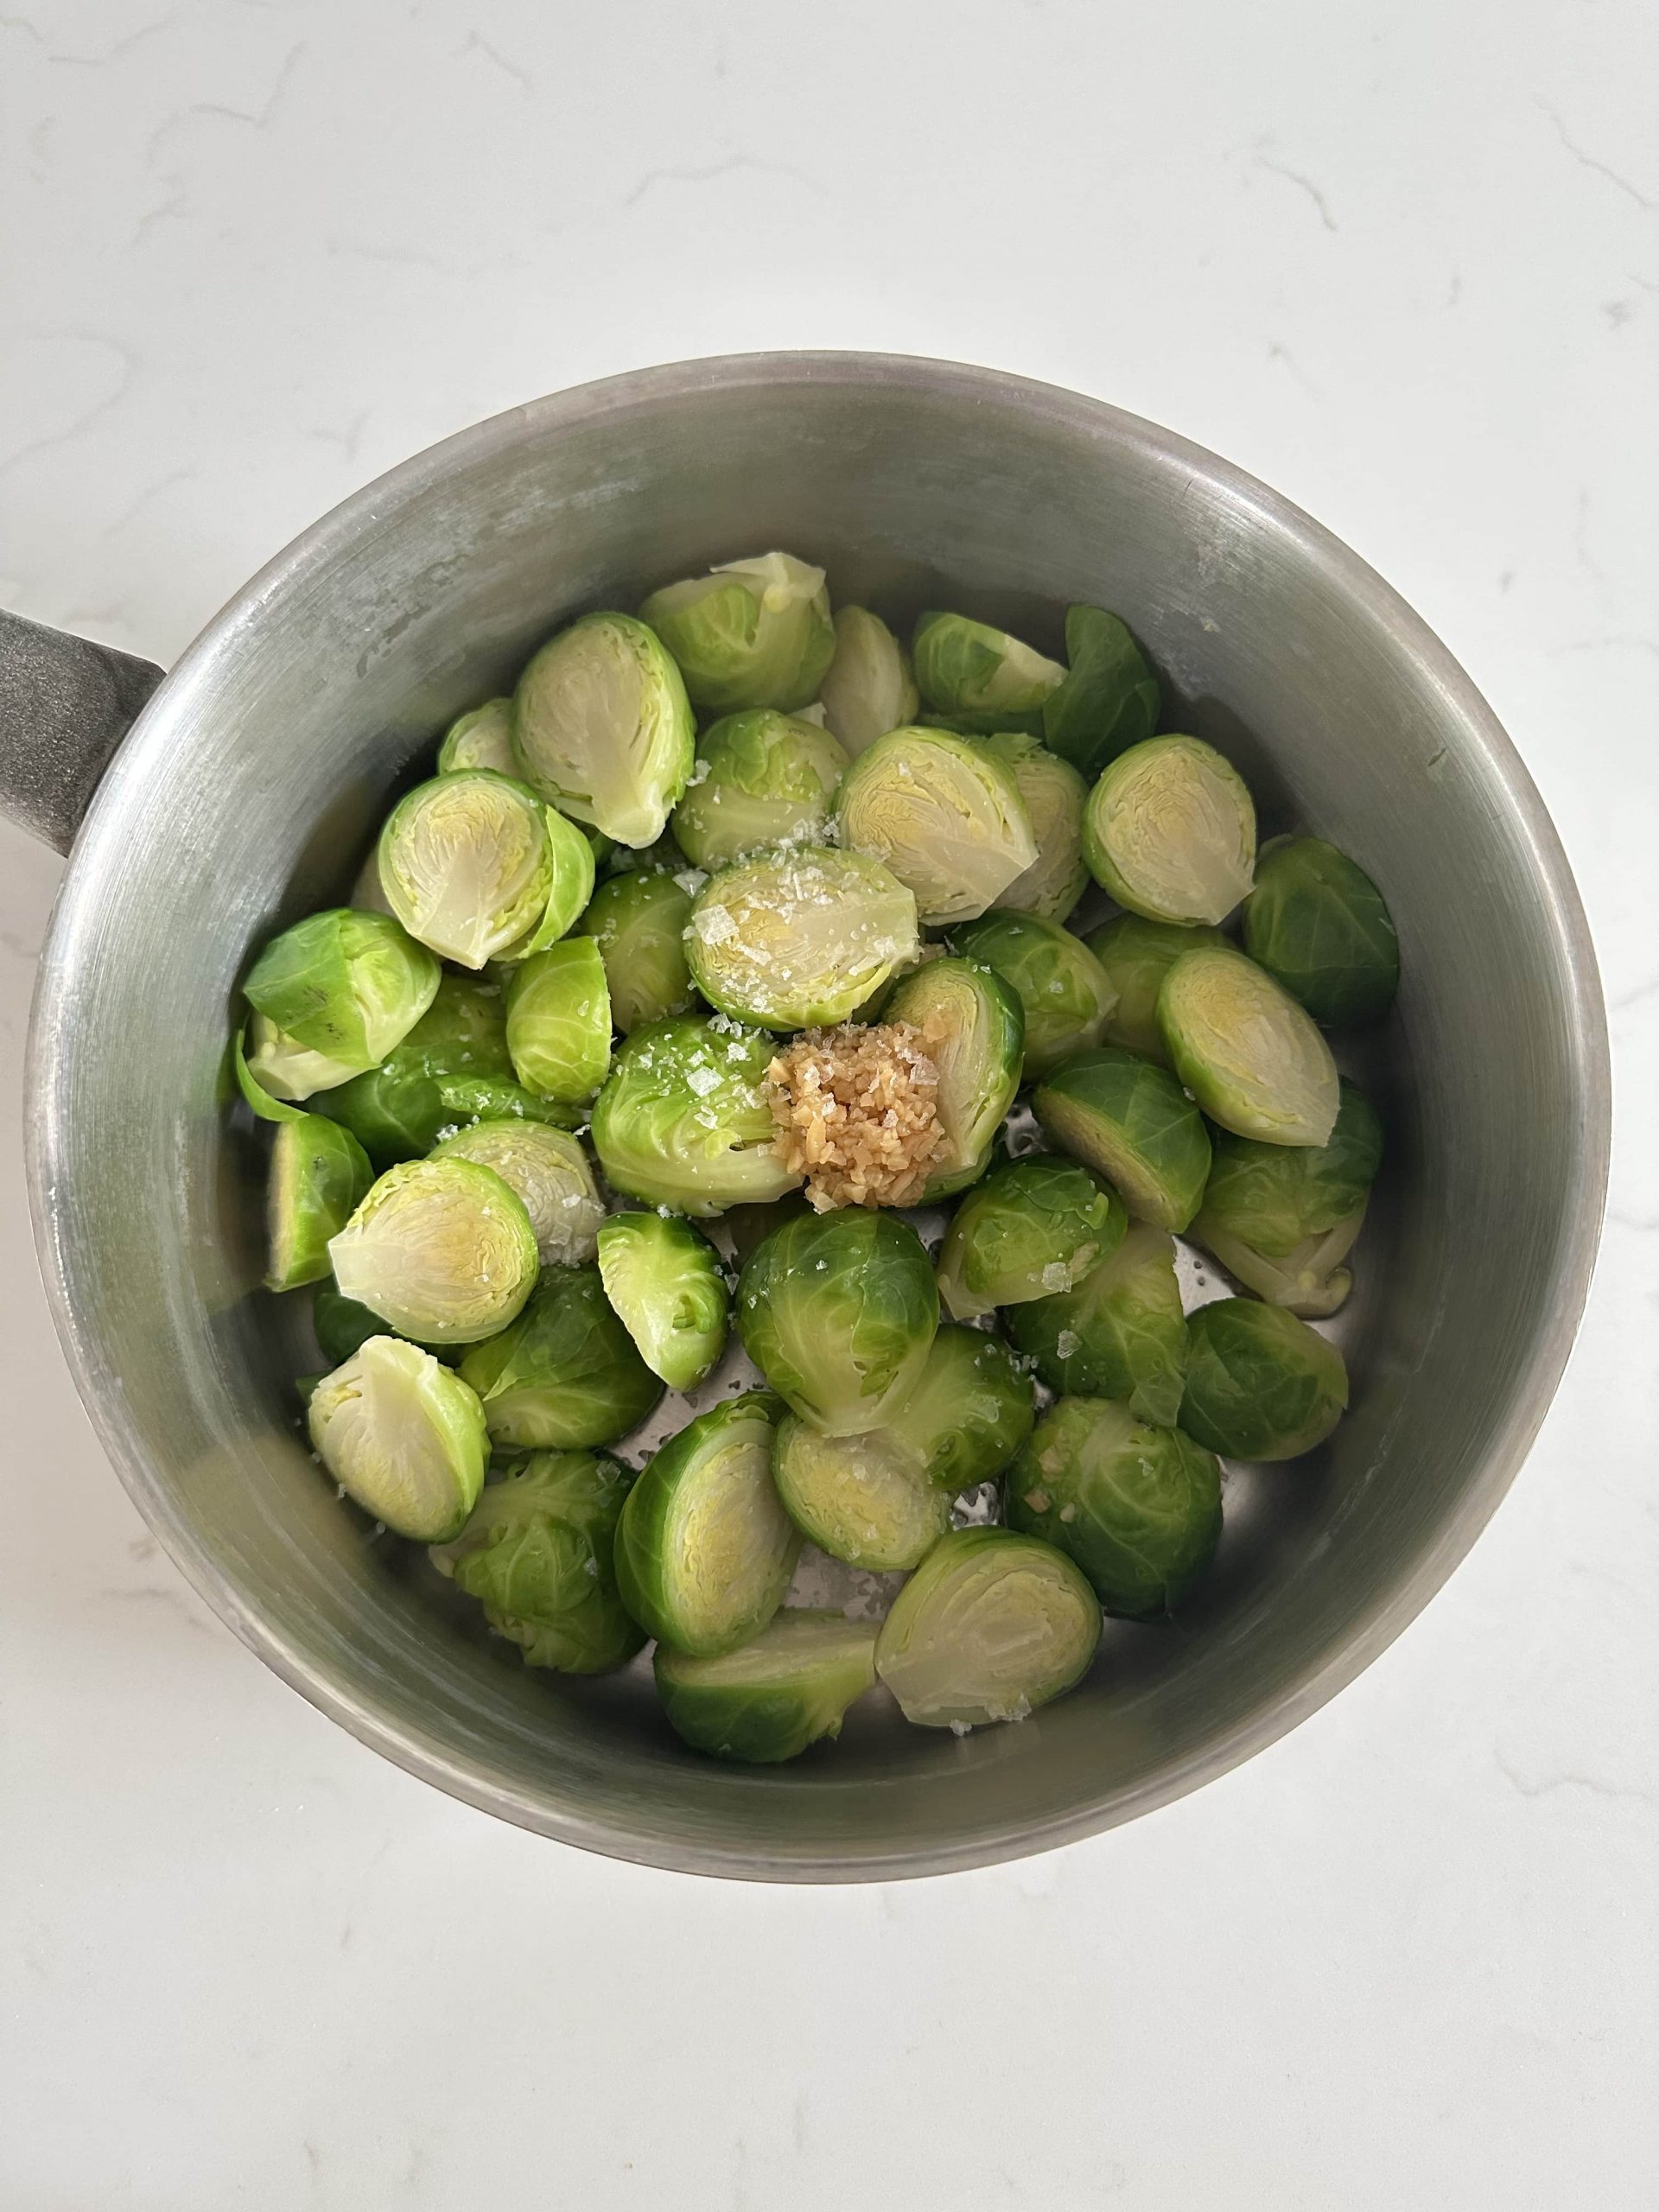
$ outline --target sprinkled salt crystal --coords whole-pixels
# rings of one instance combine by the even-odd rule
[[[719,906],[710,906],[702,912],[690,925],[705,945],[717,946],[729,942],[738,935],[737,924],[728,910]]]
[[[1073,1357],[1080,1348],[1081,1339],[1076,1332],[1068,1329],[1061,1331],[1056,1339],[1055,1347],[1056,1356],[1062,1360],[1067,1360]]]
[[[721,1078],[717,1070],[695,1063],[688,1069],[686,1077],[688,1086],[697,1096],[705,1096],[719,1087]]]
[[[1062,1522],[1069,1523],[1076,1519],[1077,1509],[1074,1503],[1069,1502],[1060,1508],[1059,1518]]]
[[[1049,1264],[1043,1268],[1041,1279],[1044,1289],[1048,1292],[1056,1293],[1066,1290],[1070,1286],[1070,1271],[1063,1262],[1057,1262]]]
[[[676,874],[673,878],[674,882],[689,895],[695,895],[709,880],[707,872],[694,868],[688,868]]]

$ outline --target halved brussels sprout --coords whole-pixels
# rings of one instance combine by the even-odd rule
[[[430,1550],[433,1564],[480,1604],[491,1630],[520,1646],[526,1664],[583,1675],[610,1671],[626,1663],[646,1640],[624,1607],[616,1586],[613,1560],[614,1534],[632,1477],[613,1460],[581,1451],[535,1452],[503,1478],[487,1484],[463,1530],[451,1541]]]
[[[1172,1067],[1211,1119],[1236,1135],[1280,1145],[1323,1146],[1332,1133],[1339,1101],[1338,1075],[1328,1046],[1311,1018],[1285,990],[1245,955],[1230,947],[1213,946],[1186,953],[1172,966],[1159,993],[1158,1019]]]
[[[1032,865],[1001,892],[997,903],[1001,909],[1031,913],[1063,924],[1076,906],[1090,880],[1082,848],[1082,820],[1088,790],[1075,767],[1027,734],[1003,732],[982,741],[1011,771],[1031,820],[1037,853]]]
[[[832,817],[834,796],[850,757],[835,737],[808,721],[770,709],[753,709],[726,716],[710,726],[700,741],[698,763],[672,817],[677,841],[695,867],[713,871],[755,851],[790,843],[821,842]]]
[[[554,1266],[544,1268],[523,1312],[509,1327],[467,1351],[460,1371],[480,1399],[492,1441],[500,1449],[580,1450],[612,1442],[645,1421],[662,1395],[661,1382],[646,1367],[605,1296],[597,1268]]]
[[[546,908],[554,880],[543,804],[527,785],[489,769],[454,772],[416,786],[394,808],[381,833],[378,854],[380,880],[397,918],[414,938],[444,957],[476,970],[533,930]],[[592,857],[583,846],[591,885]]]
[[[920,702],[906,651],[880,619],[862,607],[840,607],[834,618],[835,652],[819,690],[825,725],[853,756],[858,755],[886,733],[913,721]]]
[[[951,931],[954,948],[991,967],[1019,995],[1024,1014],[1024,1071],[1026,1081],[1038,1080],[1077,1053],[1099,1043],[1116,1002],[1109,978],[1084,943],[1058,924],[1033,913],[1019,913],[999,909]]]
[[[790,1414],[779,1424],[772,1459],[773,1476],[785,1508],[803,1535],[830,1556],[868,1573],[894,1572],[915,1567],[950,1525],[950,1494],[931,1481],[916,1460],[896,1447],[887,1430],[829,1437]]]
[[[324,1279],[329,1273],[328,1243],[342,1230],[373,1181],[373,1169],[361,1146],[346,1128],[315,1113],[283,1120],[276,1128],[270,1162],[267,1197],[269,1257],[264,1287],[276,1293]]]
[[[1173,1612],[1214,1555],[1222,1522],[1220,1468],[1215,1457],[1173,1428],[1141,1424],[1128,1406],[1105,1400],[1067,1396],[1044,1415],[1007,1478],[1006,1502],[1009,1524],[1052,1544],[1077,1561],[1109,1613],[1138,1620]]]
[[[599,887],[581,922],[581,931],[597,943],[605,968],[613,1024],[623,1033],[690,1008],[696,998],[682,939],[692,908],[690,894],[675,875],[662,869],[618,874]]]
[[[911,1723],[962,1731],[989,1722],[1018,1719],[1074,1686],[1088,1670],[1103,1628],[1099,1605],[1085,1578],[1070,1559],[1036,1538],[998,1528],[970,1527],[944,1535],[899,1593],[877,1637],[876,1670]]]
[[[683,672],[690,700],[703,712],[723,713],[747,708],[797,709],[815,701],[836,645],[823,571],[782,552],[719,564],[707,575],[671,584],[651,594],[640,609],[641,619],[660,637]]]
[[[341,1292],[379,1313],[397,1332],[433,1344],[474,1343],[505,1328],[518,1315],[534,1287],[538,1265],[535,1236],[523,1203],[495,1172],[468,1160],[416,1160],[391,1168],[380,1177],[327,1249],[336,1281]]]
[[[1393,1002],[1401,974],[1398,940],[1389,909],[1372,880],[1339,849],[1316,837],[1273,838],[1262,850],[1243,920],[1244,949],[1323,1026],[1346,1026],[1379,1019]]]
[[[492,699],[461,715],[450,724],[438,749],[437,769],[440,775],[486,768],[516,779],[519,772],[512,746],[512,699],[504,696]]]
[[[983,734],[1020,728],[1039,729],[1043,703],[1065,680],[1066,670],[1003,631],[960,615],[927,612],[918,618],[912,638],[915,680],[926,706],[959,728]]]
[[[964,957],[938,957],[897,980],[885,1002],[881,1019],[916,1027],[938,1071],[935,1109],[949,1148],[922,1196],[929,1205],[964,1187],[984,1172],[998,1130],[1017,1093],[1023,1064],[1024,1020],[1017,995],[988,966]]]
[[[1167,1233],[1145,1223],[1132,1223],[1120,1243],[1071,1290],[1022,1304],[1008,1310],[1005,1325],[1016,1349],[1034,1362],[1040,1379],[1051,1389],[1067,1395],[1123,1400],[1139,1420],[1168,1427],[1178,1418],[1184,1386],[1187,1338],[1173,1244]]]
[[[1069,665],[1065,681],[1043,701],[1042,722],[1046,743],[1090,778],[1131,745],[1153,736],[1161,708],[1158,683],[1128,629],[1118,617],[1104,610],[1080,604],[1067,608],[1065,639]]]
[[[727,1014],[778,1030],[832,1026],[844,1020],[918,949],[916,903],[909,891],[879,861],[855,852],[810,847],[738,862],[717,874],[696,896],[683,939],[692,976],[705,998]]]
[[[471,1160],[494,1170],[524,1204],[543,1264],[576,1265],[594,1258],[598,1230],[607,1213],[580,1140],[563,1130],[520,1117],[482,1120],[443,1140],[431,1156]]]
[[[512,1077],[512,1067],[506,1039],[505,997],[501,983],[490,978],[445,972],[429,1007],[382,1065],[385,1071],[408,1071],[435,1077],[454,1075]]]
[[[653,1661],[657,1684],[669,1724],[695,1750],[753,1764],[774,1764],[794,1758],[817,1739],[838,1737],[846,1709],[874,1682],[875,1626],[849,1622],[836,1611],[794,1607],[779,1611],[755,1638],[734,1651],[712,1657],[695,1657],[659,1644]]]
[[[605,1177],[617,1192],[699,1217],[715,1215],[731,1206],[768,1202],[798,1186],[800,1178],[786,1171],[773,1149],[778,1133],[764,1090],[766,1073],[777,1047],[773,1038],[719,1019],[677,1017],[638,1029],[623,1047],[594,1108],[592,1137]]]
[[[278,1099],[300,1100],[378,1065],[417,1023],[435,996],[442,971],[436,957],[391,917],[341,907],[313,916],[277,936],[261,953],[244,983],[245,995],[256,1012],[249,1065],[256,1081]]]
[[[644,848],[659,836],[694,766],[694,721],[679,670],[650,628],[624,613],[602,613],[587,615],[558,634],[532,658],[519,680],[514,699],[513,747],[520,774],[533,790],[580,822],[592,824],[620,844]]]
[[[737,1295],[737,1325],[746,1351],[794,1413],[826,1434],[845,1435],[878,1427],[893,1416],[921,1377],[938,1325],[938,1299],[927,1254],[914,1230],[889,1213],[849,1209],[786,1221],[765,1238],[743,1267]]]
[[[780,1503],[771,1472],[773,1428],[784,1408],[770,1393],[752,1391],[694,1418],[654,1456],[631,1491],[618,1528],[614,1560],[619,1586],[628,1610],[648,1632],[682,1653],[711,1657],[737,1649],[762,1630],[782,1602],[799,1554],[801,1539]]]
[[[573,1104],[589,1099],[607,1076],[611,1058],[612,1019],[603,958],[594,938],[582,937],[565,939],[531,956],[518,966],[506,991],[506,1027],[509,1049],[520,1082],[539,1096]]]
[[[938,1281],[943,1305],[957,1320],[969,1320],[995,1310],[1071,1289],[1122,1239],[1128,1220],[1118,1199],[1090,1169],[1072,1160],[1037,1154],[995,1169],[963,1197],[947,1230],[938,1259]]]
[[[446,1541],[461,1533],[480,1493],[488,1458],[488,1440],[475,1393],[429,1352],[397,1337],[372,1337],[340,1366],[315,1382],[308,1402],[308,1427],[313,1447],[329,1473],[354,1502],[397,1535],[427,1544]]]
[[[1337,1348],[1287,1309],[1236,1297],[1199,1306],[1189,1318],[1189,1354],[1179,1427],[1211,1452],[1248,1461],[1281,1461],[1302,1455],[1323,1441],[1336,1427],[1348,1402],[1349,1385],[1344,1361]]]
[[[918,1383],[879,1435],[950,1497],[998,1476],[1027,1437],[1035,1417],[1032,1384],[1000,1340],[979,1329],[945,1322],[939,1326]]]
[[[1165,735],[1137,743],[1109,764],[1096,784],[1084,810],[1084,854],[1091,873],[1121,906],[1149,919],[1187,925],[1221,923],[1250,891],[1255,849],[1255,811],[1249,791],[1231,765],[1216,749],[1189,735]]]
[[[371,1338],[388,1334],[385,1323],[367,1307],[340,1293],[330,1279],[318,1283],[314,1297],[312,1318],[314,1332],[323,1356],[332,1367],[343,1363]]]
[[[1116,1047],[1103,1047],[1065,1062],[1033,1094],[1032,1103],[1039,1125],[1052,1143],[1108,1178],[1133,1216],[1178,1234],[1187,1226],[1200,1205],[1212,1154],[1201,1115],[1169,1072]]]
[[[676,1391],[689,1392],[705,1378],[721,1357],[728,1338],[730,1300],[727,1281],[717,1253],[704,1236],[683,1217],[628,1211],[609,1217],[597,1232],[598,1262],[606,1294],[650,1370]]]
[[[1163,1039],[1156,1018],[1157,996],[1168,969],[1184,953],[1207,944],[1225,945],[1229,941],[1221,930],[1205,925],[1191,926],[1150,921],[1136,914],[1121,913],[1090,933],[1084,941],[1098,960],[1116,995],[1116,1003],[1106,1023],[1102,1041],[1122,1047],[1161,1065],[1167,1065]]]
[[[842,844],[883,864],[914,894],[918,918],[925,925],[944,925],[981,914],[1033,865],[1038,855],[1032,822],[1011,768],[990,749],[942,731],[906,727],[891,731],[856,758],[842,779],[835,809]]]

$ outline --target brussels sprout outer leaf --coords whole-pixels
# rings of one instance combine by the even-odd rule
[[[1127,747],[1154,734],[1161,706],[1158,683],[1128,629],[1117,616],[1081,603],[1067,608],[1065,638],[1069,667],[1065,679],[1042,702],[1043,729],[1046,745],[1090,779]]]
[[[1033,1361],[1045,1385],[1065,1395],[1124,1400],[1139,1420],[1166,1427],[1177,1421],[1184,1388],[1187,1334],[1173,1243],[1167,1233],[1147,1224],[1134,1223],[1117,1246],[1071,1289],[1009,1308],[1004,1323],[1015,1349]]]
[[[493,1441],[499,1448],[518,1450],[579,1450],[610,1443],[638,1426],[652,1411],[662,1395],[661,1381],[647,1368],[607,1300],[596,1267],[545,1267],[522,1313],[504,1331],[470,1349],[461,1363],[461,1375],[479,1395]]]
[[[1023,1009],[1025,1077],[1037,1081],[1074,1055],[1098,1044],[1115,1006],[1115,994],[1103,968],[1084,942],[1058,924],[1036,915],[999,909],[952,930],[954,949],[990,966],[1019,995]]]
[[[997,1477],[1025,1441],[1035,1420],[1033,1387],[1003,1343],[982,1330],[948,1323],[940,1325],[917,1384],[880,1435],[915,1465],[949,1497]]]
[[[1341,850],[1316,837],[1287,837],[1271,840],[1259,856],[1254,890],[1245,905],[1243,919],[1245,950],[1322,1025],[1340,1027],[1376,1020],[1391,1006],[1399,982],[1400,958],[1397,938],[1388,907],[1372,880]]]
[[[727,1023],[680,1016],[637,1030],[624,1046],[594,1107],[591,1135],[606,1177],[615,1191],[702,1217],[740,1205],[771,1202],[798,1186],[800,1178],[785,1170],[772,1148],[778,1132],[764,1094],[764,1077],[777,1047],[772,1037]]]
[[[1104,1175],[1118,1192],[1130,1214],[1177,1234],[1186,1227],[1199,1206],[1211,1164],[1211,1146],[1198,1110],[1168,1072],[1117,1048],[1103,1047],[1065,1062],[1033,1096],[1033,1106],[1040,1127],[1054,1144]]]
[[[697,1001],[682,940],[691,907],[690,893],[668,871],[653,870],[621,873],[600,887],[580,924],[580,931],[597,942],[604,964],[614,1024],[626,1035],[650,1022],[687,1011]]]
[[[271,1123],[298,1122],[307,1118],[305,1108],[276,1097],[257,1081],[250,1069],[245,1047],[245,1031],[239,1031],[232,1037],[232,1050],[236,1082],[240,1095],[257,1119]]]
[[[600,1226],[597,1240],[598,1261],[606,1295],[623,1323],[647,1367],[676,1391],[689,1392],[707,1376],[723,1355],[728,1334],[730,1296],[719,1256],[705,1237],[684,1219],[630,1211],[613,1215]]]
[[[1349,1400],[1346,1370],[1338,1350],[1289,1311],[1250,1299],[1227,1299],[1199,1307],[1189,1319],[1189,1355],[1179,1426],[1212,1452],[1247,1460],[1275,1461],[1298,1457],[1322,1442],[1335,1427]]]
[[[874,1683],[875,1627],[849,1622],[834,1611],[785,1608],[753,1640],[727,1656],[696,1658],[659,1644],[654,1659],[657,1684],[670,1725],[694,1750],[753,1764],[772,1764],[794,1758],[817,1739],[838,1736],[845,1710]]]
[[[506,1010],[507,1044],[519,1079],[532,1093],[575,1105],[590,1098],[604,1080],[610,1064],[612,1021],[603,960],[594,940],[583,937],[562,941],[531,956],[519,965],[508,988]]]
[[[968,1320],[995,1310],[1070,1289],[1117,1244],[1128,1226],[1123,1207],[1097,1175],[1076,1160],[1037,1154],[995,1169],[964,1197],[947,1230],[938,1260],[938,1277],[943,1305],[956,1320]]]

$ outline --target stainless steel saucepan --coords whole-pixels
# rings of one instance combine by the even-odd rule
[[[10,623],[0,638],[0,799],[73,854],[41,962],[29,1078],[29,1169],[41,1260],[61,1338],[99,1435],[142,1511],[197,1590],[284,1679],[369,1745],[462,1799],[550,1836],[625,1858],[699,1872],[791,1880],[875,1878],[969,1867],[1079,1838],[1169,1801],[1270,1744],[1356,1676],[1436,1592],[1492,1513],[1527,1449],[1560,1375],[1586,1291],[1604,1198],[1610,1101],[1605,1020],[1586,924],[1557,838],[1522,764],[1470,680],[1413,613],[1357,556],[1260,483],[1165,431],[1084,397],[969,367],[858,354],[783,354],[694,362],[612,380],[512,410],[406,462],[323,519],[247,585],[143,704],[155,671],[50,632]],[[278,925],[343,896],[391,788],[459,709],[507,686],[536,644],[582,609],[634,606],[653,584],[778,543],[827,565],[836,592],[903,618],[930,603],[988,614],[1054,650],[1060,607],[1078,598],[1120,610],[1156,657],[1179,726],[1218,741],[1251,779],[1269,830],[1300,820],[1343,845],[1383,885],[1401,932],[1406,981],[1379,1064],[1392,1153],[1357,1270],[1354,1410],[1320,1456],[1235,1480],[1219,1567],[1175,1630],[1111,1627],[1089,1685],[1020,1726],[938,1738],[869,1702],[835,1750],[764,1773],[700,1761],[669,1737],[640,1679],[586,1687],[531,1670],[434,1597],[421,1563],[339,1504],[297,1436],[289,1378],[305,1357],[279,1303],[260,1294],[257,1152],[227,1116],[219,1084],[225,1038],[248,951]]]

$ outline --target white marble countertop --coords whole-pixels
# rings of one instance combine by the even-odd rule
[[[153,1545],[92,1439],[38,1292],[17,1158],[20,1071],[32,969],[59,864],[0,823],[0,1293],[7,1540],[0,1550],[0,2204],[9,2212],[374,2212],[393,2205],[700,2212],[860,2208],[1400,2212],[1443,2206],[1630,2212],[1659,2200],[1655,1574],[1659,1232],[1652,1100],[1659,1073],[1659,644],[1652,394],[1659,386],[1659,51],[1640,0],[1133,7],[1093,0],[429,3],[13,0],[0,21],[0,79],[11,119],[0,162],[0,602],[166,660],[251,570],[317,513],[404,454],[519,398],[646,361],[780,344],[866,346],[976,359],[1079,386],[1173,425],[1275,483],[1371,558],[1452,645],[1508,724],[1561,826],[1599,933],[1619,1065],[1619,1136],[1606,1247],[1583,1339],[1532,1459],[1487,1536],[1420,1624],[1336,1704],[1247,1769],[1132,1828],[1026,1866],[918,1885],[825,1893],[715,1885],[597,1862],[494,1824],[386,1766],[289,1693],[208,1614]]]

